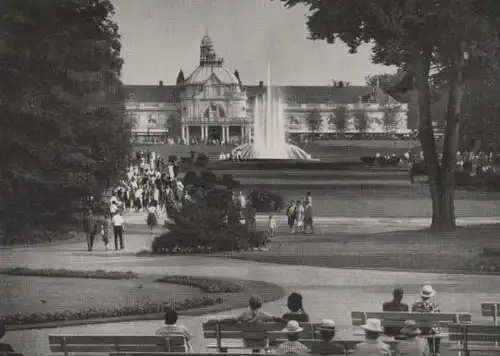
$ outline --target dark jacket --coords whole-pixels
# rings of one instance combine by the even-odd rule
[[[395,301],[389,301],[391,302],[387,302],[383,303],[383,307],[382,307],[384,312],[408,312],[409,308],[407,304],[402,303]],[[385,327],[384,330],[385,335],[390,336],[397,336],[401,334],[400,332],[401,328],[402,327]]]
[[[97,229],[96,221],[93,215],[91,214],[86,214],[83,219],[83,228],[85,233],[88,234],[96,233],[96,227]]]

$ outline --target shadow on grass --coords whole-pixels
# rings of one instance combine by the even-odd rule
[[[303,265],[332,268],[347,268],[393,270],[406,270],[432,272],[457,272],[462,273],[491,272],[495,273],[500,270],[500,247],[497,241],[500,236],[500,224],[492,224],[464,227],[460,227],[451,232],[436,232],[428,229],[413,231],[400,231],[370,234],[335,234],[323,236],[309,236],[301,237],[291,236],[279,237],[273,240],[270,251],[266,252],[257,251],[236,253],[225,253],[223,257],[267,263],[275,263],[291,265]]]

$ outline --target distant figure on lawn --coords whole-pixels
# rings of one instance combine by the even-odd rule
[[[124,242],[123,238],[124,230],[124,219],[120,212],[118,212],[118,213],[114,215],[112,219],[114,236],[115,250],[118,250],[118,239],[120,244],[120,249],[123,250],[124,248]]]
[[[313,210],[312,205],[307,201],[305,202],[304,215],[304,232],[307,233],[313,234],[314,232],[313,219]]]
[[[293,200],[291,200],[286,211],[288,225],[290,229],[290,233],[293,233],[294,231],[295,218],[296,212],[296,208],[295,201]]]
[[[356,349],[353,355],[358,356],[391,356],[391,351],[389,345],[379,340],[379,336],[384,333],[384,331],[381,325],[381,319],[367,319],[366,324],[361,326],[365,331],[365,341],[360,343],[356,345]]]
[[[309,315],[305,311],[303,307],[303,296],[299,293],[294,292],[289,295],[287,302],[287,306],[290,311],[286,313],[282,316],[283,319],[288,321],[293,320],[300,322],[309,322]]]
[[[165,325],[161,327],[157,330],[155,334],[159,336],[168,336],[172,334],[181,334],[185,337],[185,342],[186,352],[189,353],[195,352],[194,351],[191,344],[191,337],[187,329],[184,325],[177,324],[178,319],[178,315],[176,311],[170,308],[165,308]]]
[[[95,218],[90,208],[87,208],[87,209],[84,214],[83,221],[83,229],[86,236],[86,240],[89,252],[92,251],[93,246],[96,233],[97,233],[97,223]]]
[[[109,247],[110,238],[111,238],[112,223],[111,216],[107,215],[102,225],[101,232],[102,240],[105,246],[105,250],[108,251]]]
[[[393,297],[392,301],[384,302],[382,308],[384,312],[408,312],[409,308],[407,304],[403,303],[402,302],[404,294],[404,290],[401,288],[395,288],[393,291]],[[401,335],[399,327],[386,327],[384,328],[386,336],[391,336],[396,338]]]
[[[311,354],[316,355],[341,355],[345,354],[345,350],[344,346],[338,343],[334,340],[335,334],[335,324],[333,320],[323,319],[318,329],[320,332],[322,342],[319,344],[314,344],[311,349]]]
[[[15,352],[11,345],[6,343],[1,343],[0,341],[0,353],[3,352]],[[0,321],[0,340],[4,337],[6,333],[6,329],[5,324],[3,321]]]
[[[297,201],[296,211],[295,218],[294,231],[293,229],[292,234],[296,232],[298,229],[299,233],[304,233],[304,226],[305,210],[303,205],[301,201]]]

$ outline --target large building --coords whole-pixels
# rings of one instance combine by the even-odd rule
[[[169,130],[173,131],[174,126],[184,142],[218,140],[237,143],[250,140],[252,135],[253,105],[256,97],[263,94],[266,89],[262,81],[257,85],[246,85],[241,82],[237,71],[233,72],[226,68],[223,61],[216,54],[210,37],[204,36],[201,43],[199,65],[185,80],[181,70],[176,85],[164,85],[162,81],[153,86],[139,85],[126,86],[127,96],[126,106],[128,115],[134,120],[133,136],[135,140],[142,141],[166,138]],[[390,96],[384,93],[379,87],[333,85],[331,86],[273,86],[272,91],[283,101],[286,121],[286,131],[291,134],[307,134],[313,130],[317,133],[356,132],[407,132],[407,105],[399,103]],[[339,122],[335,117],[341,112],[345,112],[344,127],[339,127]],[[360,113],[366,119],[364,123],[357,124]],[[392,115],[394,119],[384,121],[384,115]],[[311,115],[315,115],[317,124],[311,124]]]

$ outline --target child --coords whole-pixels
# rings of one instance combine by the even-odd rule
[[[111,231],[111,227],[112,225],[111,220],[109,215],[108,214],[105,218],[104,222],[103,222],[101,230],[102,240],[105,246],[105,250],[108,251],[109,247],[109,243]]]
[[[277,224],[272,214],[269,215],[268,226],[268,243],[272,237],[274,237],[275,232],[277,228]]]

